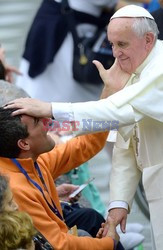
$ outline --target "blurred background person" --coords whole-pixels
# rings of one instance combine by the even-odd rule
[[[18,210],[18,206],[16,202],[15,202],[13,198],[13,194],[10,188],[8,178],[6,176],[2,175],[0,175],[0,213],[5,211],[10,212],[10,211],[14,211]]]
[[[0,213],[0,249],[3,250],[14,250],[12,249],[19,250],[17,249],[35,250],[35,245],[33,239],[33,238],[37,231],[35,229],[31,218],[27,213],[18,211],[9,211],[11,212],[6,212]]]
[[[8,250],[20,248],[20,247],[24,249],[31,250],[35,249],[37,250],[42,249],[41,246],[47,246],[47,248],[42,248],[45,249],[52,250],[51,246],[45,237],[39,232],[35,229],[31,218],[27,213],[23,212],[18,212],[18,204],[15,202],[13,194],[9,184],[9,180],[7,176],[0,174],[0,249],[3,250]],[[35,243],[35,247],[34,248],[33,243]]]
[[[65,15],[61,15],[61,6],[60,1],[43,0],[32,24],[26,40],[25,49],[21,63],[20,70],[23,74],[23,76],[18,78],[17,83],[18,86],[26,90],[31,97],[38,98],[45,101],[51,101],[55,99],[57,101],[82,101],[98,99],[100,95],[102,87],[102,83],[98,85],[90,84],[89,83],[80,84],[73,79],[72,72],[73,46],[73,39],[71,33],[68,29],[67,21]],[[81,37],[89,37],[93,36],[97,29],[97,24],[102,18],[102,11],[107,8],[108,12],[108,17],[106,24],[109,22],[109,12],[110,16],[114,12],[114,8],[118,0],[105,0],[101,1],[93,0],[70,0],[69,2],[70,7],[76,12],[76,19],[78,23],[77,28],[78,35]],[[97,20],[95,25],[95,20]]]
[[[15,73],[19,75],[21,75],[21,73],[13,66],[6,64],[5,57],[5,50],[4,48],[0,46],[0,79],[6,80],[7,81],[11,83],[13,83],[13,73]]]

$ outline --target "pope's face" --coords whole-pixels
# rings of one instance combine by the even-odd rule
[[[143,37],[138,37],[132,29],[133,19],[131,18],[116,18],[111,20],[108,26],[108,39],[111,43],[114,57],[117,58],[118,61],[120,65],[121,69],[130,74],[134,72],[135,72],[136,68],[144,61],[147,56],[149,52],[147,44],[147,38],[145,34]]]

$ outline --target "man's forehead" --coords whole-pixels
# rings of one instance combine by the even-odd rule
[[[132,25],[134,21],[134,19],[133,18],[129,18],[125,17],[126,18],[117,18],[110,20],[108,27],[108,34],[111,30],[111,32],[115,32],[115,33],[119,32],[123,32],[127,29],[131,29]]]
[[[111,19],[108,26],[112,24],[115,24],[113,25],[118,24],[122,24],[122,22],[125,26],[125,24],[128,25],[132,24],[134,22],[134,18],[122,17],[124,18],[118,17],[120,18]],[[116,26],[115,29],[116,31]],[[121,28],[123,28],[122,26]]]
[[[33,120],[36,118],[28,115],[23,114],[22,116],[21,114],[21,120],[23,123],[27,123],[35,121]]]

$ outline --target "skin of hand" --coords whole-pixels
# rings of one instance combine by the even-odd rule
[[[114,208],[109,211],[109,214],[107,218],[107,222],[109,222],[111,218],[111,220],[113,220],[116,226],[119,224],[120,224],[120,226],[121,230],[124,234],[126,230],[126,225],[128,210],[127,210],[123,208]],[[109,227],[108,229],[109,224],[106,224],[104,227],[103,236],[106,236],[109,229]]]
[[[96,236],[96,238],[103,238],[103,234],[105,225],[107,223],[103,223],[102,222],[101,227],[97,233]]]
[[[96,238],[101,238],[106,237],[108,236],[112,238],[118,242],[120,238],[116,230],[116,224],[114,220],[110,217],[111,218],[108,218],[107,222],[103,223],[102,223],[101,227],[98,232],[96,236]],[[105,228],[109,229],[108,230],[107,234],[105,236],[103,235],[104,231]]]
[[[60,199],[63,201],[70,201],[72,203],[79,200],[80,196],[81,195],[78,195],[73,198],[69,198],[69,195],[77,189],[80,187],[77,185],[69,184],[65,183],[63,184],[62,184],[57,187],[57,191]]]
[[[22,75],[22,73],[16,68],[12,66],[5,64],[4,67],[5,65],[5,70],[6,72],[5,76],[5,80],[11,83],[13,83],[14,79],[13,77],[13,73],[17,74],[18,75]]]
[[[25,114],[34,117],[43,118],[47,117],[51,118],[52,116],[52,110],[51,103],[41,101],[36,99],[28,98],[18,98],[20,99],[16,99],[8,103],[4,106],[4,109],[10,108],[14,108],[19,109],[12,113],[13,116],[18,115]]]
[[[125,86],[131,75],[128,73],[123,71],[120,66],[117,60],[115,60],[115,61],[111,68],[107,69],[105,69],[101,63],[99,61],[95,60],[93,62],[97,68],[97,69],[99,72],[101,78],[104,83],[104,88],[102,93],[101,98],[107,98],[108,96],[113,94],[120,90]]]
[[[19,75],[22,75],[20,71],[14,67],[6,64],[5,61],[5,52],[4,48],[1,47],[0,50],[0,59],[5,69],[5,80],[11,83],[13,83],[13,73],[15,73]]]
[[[120,238],[116,230],[116,224],[112,218],[108,218],[107,222],[106,223],[108,227],[108,232],[106,236],[108,236],[112,238],[118,242]]]

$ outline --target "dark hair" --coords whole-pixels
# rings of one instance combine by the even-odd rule
[[[18,140],[21,139],[27,138],[29,135],[27,128],[22,122],[21,124],[21,117],[20,115],[16,116],[11,116],[12,112],[16,109],[3,109],[1,106],[0,108],[0,155],[1,157],[14,158],[18,157],[19,153],[20,153],[20,149],[17,144]]]
[[[0,212],[2,212],[4,199],[5,198],[6,190],[7,190],[9,185],[7,177],[4,176],[0,174]]]

